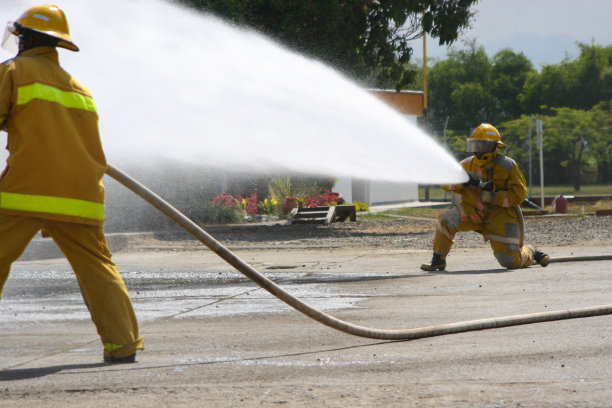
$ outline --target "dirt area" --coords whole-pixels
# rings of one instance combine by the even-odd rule
[[[344,222],[327,225],[287,225],[283,222],[264,224],[252,224],[204,227],[210,234],[225,245],[232,248],[333,248],[356,247],[376,247],[402,249],[431,249],[437,219],[421,219],[399,218],[389,222]],[[562,216],[550,216],[546,217],[525,217],[525,242],[536,247],[545,246],[584,245],[601,242],[612,242],[612,216],[603,217],[589,216],[580,217]],[[158,242],[152,241],[142,242],[142,247],[153,245],[186,248],[201,246],[192,237],[181,231],[174,230],[170,232],[162,232],[154,235]],[[454,248],[490,247],[479,234],[472,232],[456,234]]]

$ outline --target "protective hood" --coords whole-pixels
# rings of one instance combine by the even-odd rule
[[[478,167],[483,168],[488,168],[492,166],[497,153],[496,151],[495,151],[483,154],[480,159],[476,154],[474,154],[473,159],[473,161]]]

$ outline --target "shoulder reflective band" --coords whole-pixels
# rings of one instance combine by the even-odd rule
[[[40,99],[58,103],[67,108],[82,109],[96,113],[96,108],[92,98],[75,92],[62,91],[54,87],[38,83],[35,83],[30,85],[19,87],[18,92],[17,105],[22,105],[27,103],[34,99]]]
[[[104,220],[105,216],[104,204],[97,203],[83,200],[67,198],[37,195],[0,192],[0,208],[14,210],[72,216],[98,220]]]

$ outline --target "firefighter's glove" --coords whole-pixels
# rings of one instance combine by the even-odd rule
[[[461,185],[464,187],[478,187],[480,184],[480,180],[474,177],[474,175],[470,173],[468,173],[469,177],[469,180]]]
[[[482,191],[487,191],[492,192],[496,190],[492,180],[490,180],[490,181],[482,183],[480,185]]]

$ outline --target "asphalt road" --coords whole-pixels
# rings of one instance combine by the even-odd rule
[[[117,252],[114,257],[130,291],[146,345],[134,365],[103,365],[102,348],[67,262],[61,259],[16,262],[0,303],[0,407],[162,407],[277,406],[300,407],[408,407],[610,407],[612,403],[612,316],[603,316],[550,322],[396,342],[360,338],[335,331],[300,314],[248,281],[208,250],[149,250]],[[241,258],[292,293],[339,318],[365,326],[391,329],[410,328],[475,319],[612,304],[612,261],[567,262],[510,271],[499,268],[489,249],[456,249],[450,258],[447,272],[423,273],[417,267],[431,256],[429,251],[370,248],[266,249],[236,251]],[[612,255],[611,247],[601,246],[544,248],[553,258],[577,255]]]

